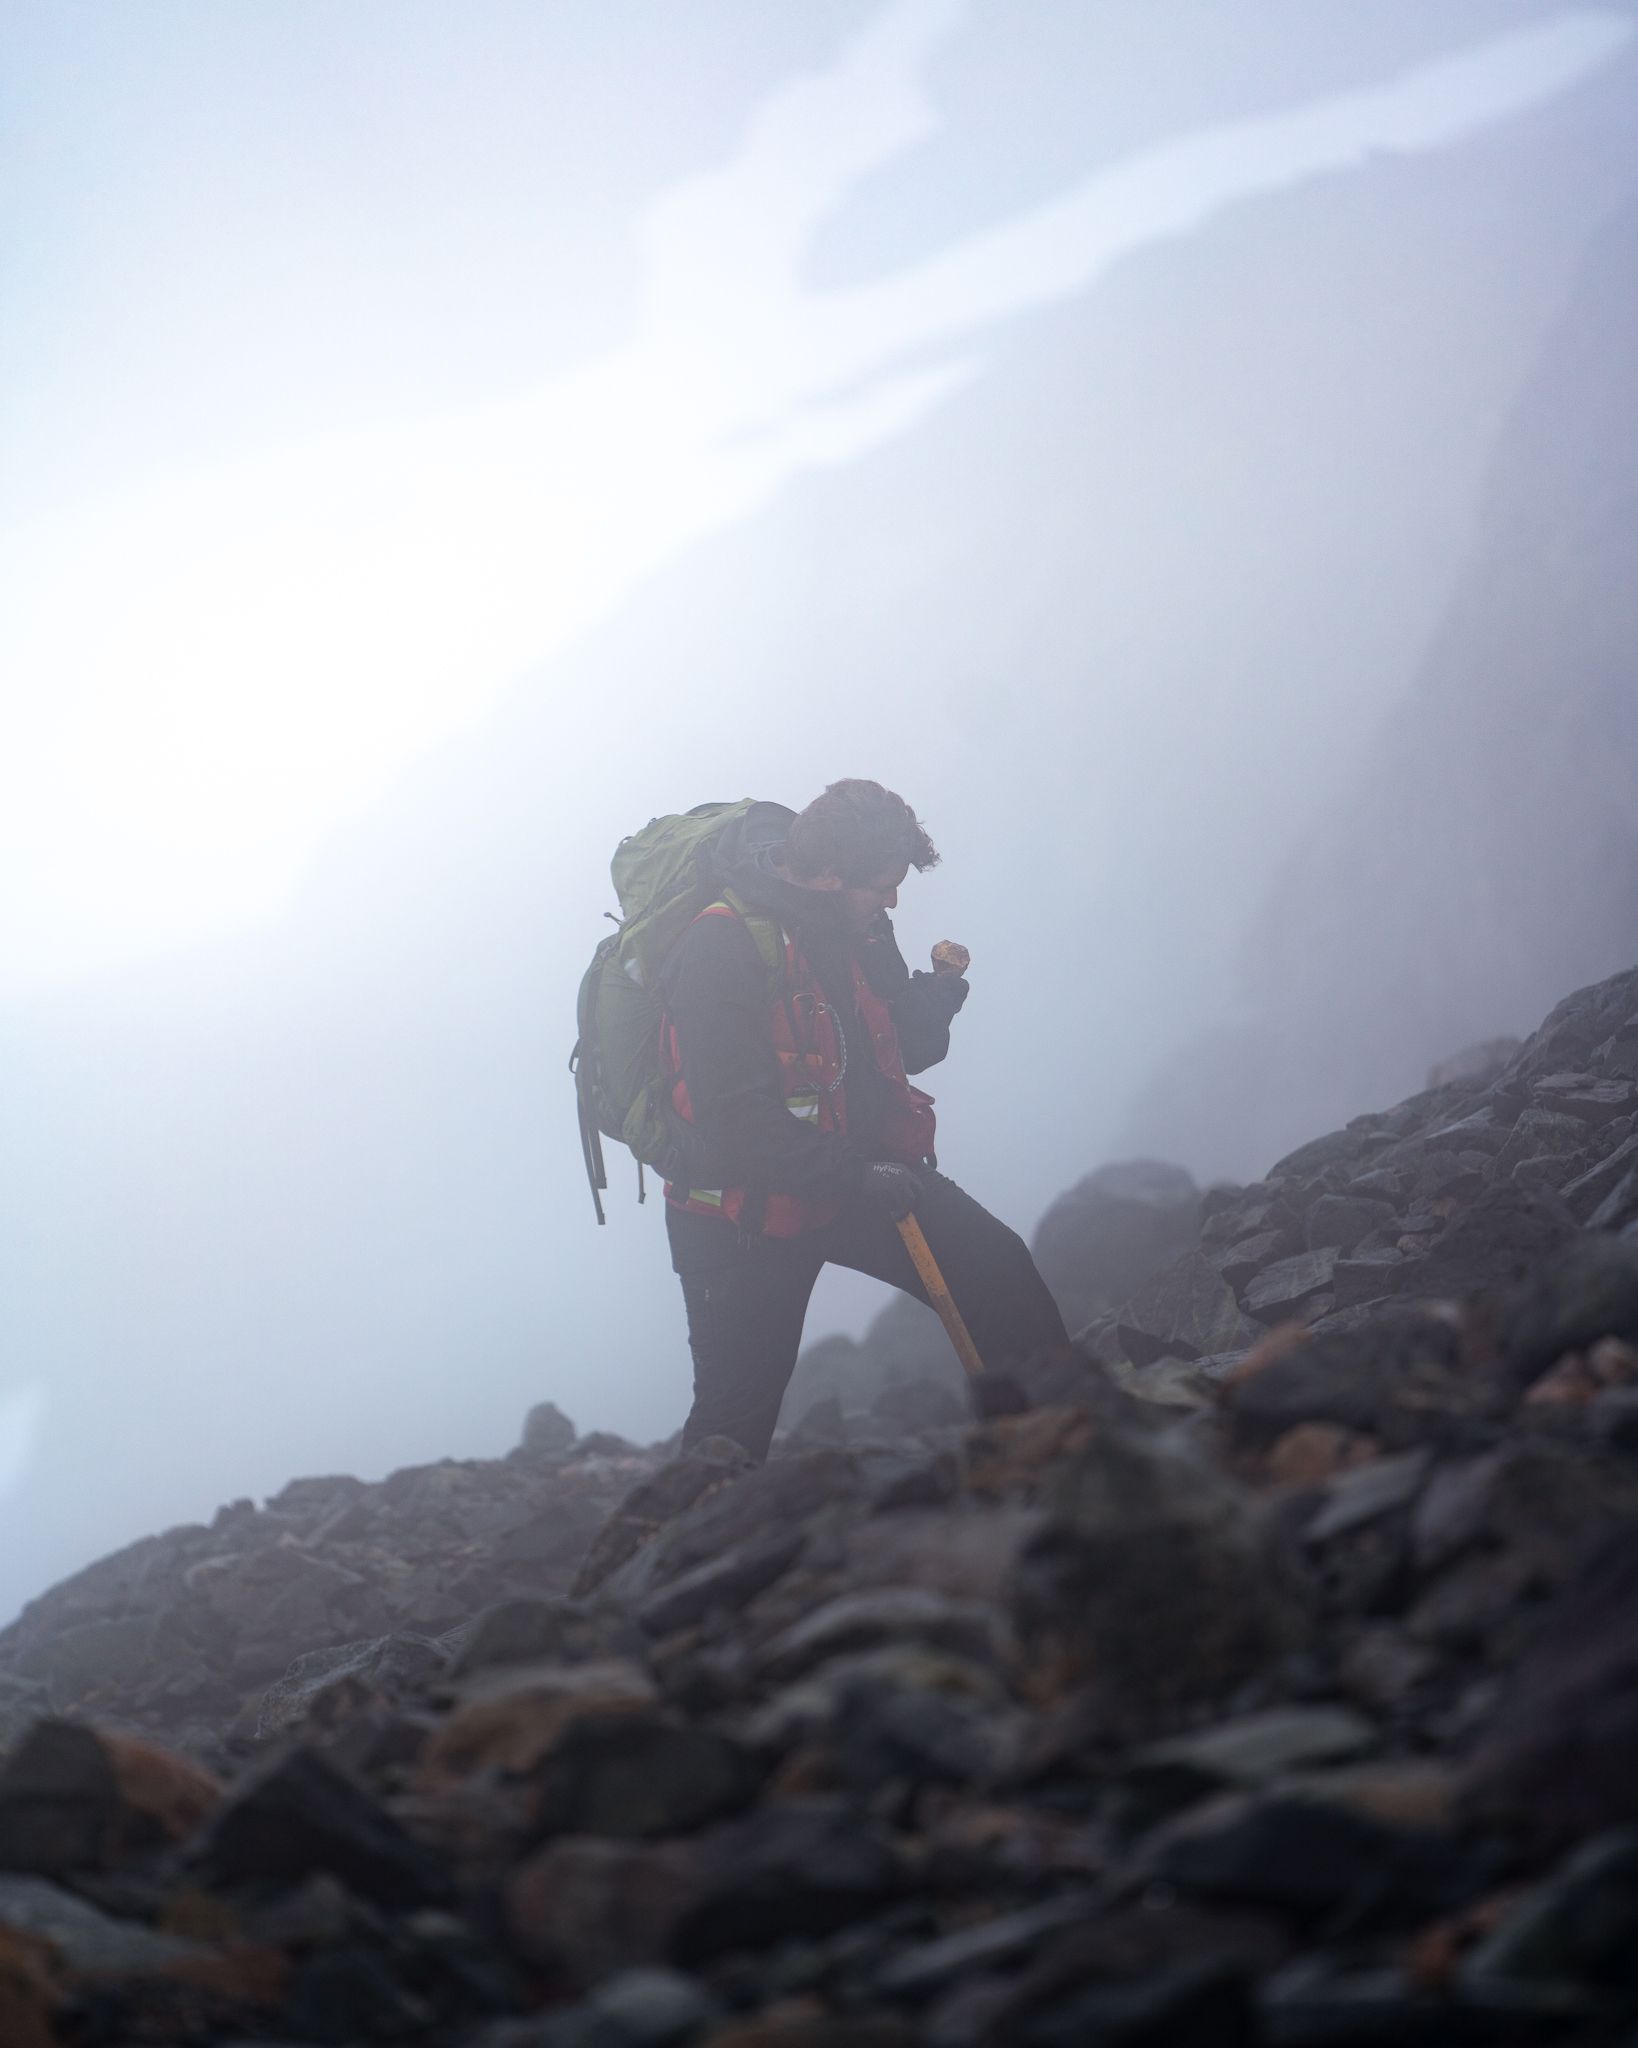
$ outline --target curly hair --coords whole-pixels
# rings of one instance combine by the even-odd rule
[[[902,861],[922,872],[938,863],[940,858],[927,832],[905,799],[874,781],[854,778],[835,782],[795,816],[790,827],[782,859],[790,875],[805,881],[827,871],[837,873],[848,886],[862,886]]]

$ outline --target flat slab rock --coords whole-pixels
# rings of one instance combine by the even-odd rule
[[[1167,1355],[1189,1359],[1247,1348],[1259,1339],[1261,1331],[1241,1312],[1233,1292],[1209,1253],[1197,1250],[1183,1255],[1141,1287],[1119,1312],[1118,1331],[1131,1362],[1141,1367]]]
[[[1252,1315],[1266,1322],[1283,1319],[1311,1297],[1330,1288],[1340,1252],[1334,1245],[1285,1258],[1264,1269],[1247,1285],[1245,1305]]]

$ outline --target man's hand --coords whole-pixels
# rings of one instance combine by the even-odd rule
[[[923,1184],[914,1171],[901,1163],[889,1161],[872,1161],[864,1167],[861,1188],[862,1198],[872,1212],[896,1223],[911,1215],[924,1193]]]

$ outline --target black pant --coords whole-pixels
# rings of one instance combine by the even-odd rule
[[[682,1434],[687,1443],[715,1433],[731,1438],[759,1458],[766,1455],[799,1350],[811,1290],[824,1264],[833,1263],[873,1276],[926,1303],[928,1298],[894,1222],[853,1203],[830,1224],[792,1239],[743,1238],[732,1223],[667,1207],[668,1233],[685,1300],[694,1370],[694,1403]],[[1069,1342],[1061,1316],[1023,1240],[943,1175],[925,1171],[916,1216],[986,1367],[997,1367]]]

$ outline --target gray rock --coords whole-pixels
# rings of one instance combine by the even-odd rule
[[[1201,1242],[1208,1245],[1223,1246],[1269,1231],[1289,1228],[1293,1220],[1293,1213],[1284,1200],[1283,1192],[1266,1182],[1239,1191],[1229,1205],[1213,1213],[1201,1232]]]
[[[1159,1850],[1154,1865],[1158,1877],[1196,1895],[1272,1909],[1306,1926],[1345,1912],[1353,1924],[1407,1925],[1451,1908],[1473,1892],[1482,1869],[1473,1853],[1443,1837],[1387,1827],[1338,1805],[1274,1792],[1215,1803],[1212,1811],[1182,1825]]]
[[[1638,1217],[1638,1163],[1635,1163],[1601,1201],[1586,1221],[1590,1230],[1622,1231]]]
[[[848,1431],[841,1400],[838,1395],[831,1393],[820,1397],[804,1409],[791,1434],[792,1439],[806,1446],[821,1444],[845,1447],[848,1442]]]
[[[1456,1373],[1457,1337],[1450,1324],[1426,1315],[1361,1311],[1362,1320],[1356,1328],[1319,1333],[1228,1391],[1227,1411],[1235,1436],[1249,1444],[1267,1444],[1298,1422],[1324,1422],[1374,1437],[1398,1449],[1444,1432],[1452,1420],[1472,1412],[1484,1399],[1483,1389]]]
[[[1154,1276],[1120,1309],[1118,1326],[1121,1345],[1133,1363],[1143,1365],[1169,1354],[1185,1359],[1251,1347],[1263,1333],[1240,1312],[1233,1293],[1205,1251],[1190,1251]]]
[[[1236,1241],[1222,1251],[1211,1253],[1212,1262],[1227,1284],[1237,1291],[1259,1270],[1282,1256],[1289,1249],[1289,1233],[1280,1229],[1262,1231]]]
[[[1464,1771],[1464,1804],[1475,1817],[1510,1828],[1536,1845],[1561,1848],[1614,1827],[1638,1826],[1638,1544],[1630,1530],[1612,1537],[1555,1602],[1534,1640],[1513,1664]]]
[[[521,1596],[492,1604],[442,1640],[451,1658],[451,1676],[462,1677],[487,1667],[543,1661],[570,1662],[630,1653],[636,1637],[628,1621],[560,1596]]]
[[[623,1713],[585,1715],[574,1721],[534,1774],[534,1824],[537,1835],[573,1834],[635,1840],[682,1835],[729,1816],[748,1804],[763,1776],[750,1752],[724,1735],[661,1716]]]
[[[1508,1177],[1522,1160],[1576,1150],[1586,1139],[1586,1124],[1579,1119],[1542,1106],[1531,1106],[1519,1117],[1505,1144],[1495,1156],[1494,1173],[1499,1178]]]
[[[330,1872],[366,1900],[389,1907],[415,1906],[442,1897],[449,1887],[446,1858],[412,1837],[363,1786],[315,1751],[299,1749],[274,1758],[238,1783],[196,1847],[197,1866],[209,1877],[228,1885],[276,1880],[291,1883],[316,1872]]]
[[[1395,1210],[1391,1203],[1347,1194],[1326,1194],[1310,1206],[1305,1219],[1306,1240],[1311,1251],[1333,1246],[1343,1257],[1352,1252],[1364,1237],[1394,1222]]]
[[[531,2030],[527,2043],[520,2041],[516,2048],[684,2048],[701,2037],[721,2016],[718,2006],[698,1982],[665,1968],[623,1970],[600,1986],[575,2010],[554,2016]]]
[[[1153,1734],[1186,1708],[1221,1703],[1276,1656],[1304,1638],[1305,1620],[1295,1587],[1282,1571],[1252,1499],[1168,1435],[1142,1435],[1108,1427],[1055,1477],[1046,1497],[1049,1521],[1021,1558],[1013,1594],[1014,1619],[1025,1657],[1041,1679],[1080,1687],[1085,1708],[1110,1730]]]
[[[947,1381],[936,1381],[919,1378],[898,1383],[884,1389],[871,1406],[871,1418],[892,1432],[907,1434],[959,1425],[968,1420],[968,1410],[961,1393]]]
[[[53,1711],[50,1689],[43,1684],[14,1673],[0,1672],[0,1759],[19,1740],[36,1721]]]
[[[260,1740],[302,1722],[328,1693],[350,1682],[391,1699],[449,1668],[449,1654],[436,1640],[410,1632],[397,1633],[310,1652],[295,1659],[284,1676],[263,1695],[256,1733]]]
[[[750,1469],[752,1461],[742,1447],[727,1439],[709,1438],[672,1459],[632,1489],[590,1545],[572,1589],[577,1597],[588,1595],[652,1541],[659,1531],[708,1495],[728,1484],[735,1476]]]
[[[1152,1161],[1134,1161],[1102,1166],[1049,1206],[1031,1241],[1034,1257],[1070,1328],[1082,1327],[1102,1311],[1109,1310],[1194,1243],[1200,1222],[1201,1196],[1191,1176],[1181,1168]]]
[[[714,1613],[733,1614],[782,1575],[803,1549],[801,1529],[776,1525],[754,1532],[718,1555],[709,1555],[691,1568],[671,1577],[641,1601],[637,1611],[642,1627],[651,1635],[660,1636],[691,1625]]]
[[[1286,1773],[1362,1757],[1378,1746],[1380,1739],[1372,1724],[1349,1708],[1333,1706],[1276,1707],[1237,1717],[1137,1750],[1128,1769],[1137,1773],[1182,1772],[1198,1780],[1202,1787],[1264,1784]]]
[[[757,1659],[759,1671],[767,1679],[786,1682],[831,1657],[894,1644],[919,1644],[991,1665],[1000,1662],[1003,1651],[995,1615],[986,1604],[956,1600],[922,1587],[863,1588],[829,1600],[769,1642]]]
[[[1303,1531],[1304,1542],[1316,1545],[1335,1539],[1408,1505],[1416,1496],[1431,1466],[1431,1454],[1425,1450],[1413,1450],[1347,1470],[1328,1481],[1319,1504]]]
[[[1460,1083],[1481,1089],[1500,1077],[1521,1050],[1521,1041],[1514,1037],[1498,1037],[1476,1043],[1429,1068],[1426,1085],[1430,1090]]]
[[[1575,1217],[1584,1222],[1611,1191],[1638,1163],[1638,1131],[1625,1137],[1607,1151],[1597,1162],[1562,1188],[1564,1202]]]
[[[1378,1301],[1393,1291],[1399,1277],[1399,1269],[1405,1265],[1405,1255],[1391,1245],[1351,1259],[1339,1259],[1333,1269],[1330,1285],[1336,1310],[1348,1309],[1362,1303]]]
[[[1301,1253],[1276,1262],[1259,1273],[1246,1289],[1245,1305],[1250,1314],[1267,1323],[1283,1320],[1295,1314],[1306,1300],[1329,1289],[1339,1253],[1333,1247]]]
[[[1626,1829],[1601,1836],[1584,1845],[1545,1883],[1522,1898],[1464,1959],[1458,1981],[1466,1987],[1496,1981],[1590,1985],[1631,1998],[1638,1990],[1638,1830]]]
[[[210,1954],[198,1945],[160,1932],[138,1922],[110,1917],[83,1899],[38,1876],[0,1875],[0,1926],[51,1941],[71,1970],[87,1973],[158,1973]]]
[[[1438,1124],[1421,1136],[1420,1143],[1426,1152],[1475,1150],[1488,1155],[1499,1153],[1508,1142],[1510,1125],[1498,1116],[1494,1107],[1488,1104],[1480,1110],[1451,1122]]]
[[[1364,1134],[1351,1129],[1328,1133],[1303,1145],[1277,1162],[1268,1177],[1302,1180],[1313,1176],[1332,1164],[1348,1164],[1357,1160],[1365,1148]]]
[[[907,1873],[888,1830],[862,1814],[851,1800],[813,1798],[766,1802],[754,1817],[719,1828],[703,1846],[705,1879],[677,1928],[673,1949],[678,1961],[697,1966],[729,1951],[764,1948],[795,1935],[809,1940],[881,1911],[902,1889]]]
[[[1613,1076],[1600,1078],[1590,1074],[1548,1076],[1532,1084],[1532,1095],[1541,1106],[1575,1118],[1596,1129],[1631,1111],[1636,1093],[1632,1080]]]
[[[1502,1351],[1514,1384],[1526,1385],[1566,1352],[1584,1350],[1604,1336],[1638,1342],[1638,1245],[1623,1238],[1584,1237],[1566,1246],[1551,1259],[1541,1261],[1525,1285],[1517,1291],[1502,1330]]]
[[[1638,1080],[1638,1018],[1626,1023],[1597,1048],[1590,1063],[1601,1074]]]
[[[550,1400],[532,1406],[525,1419],[520,1447],[532,1457],[562,1457],[573,1450],[577,1434],[574,1423]]]
[[[1211,1406],[1215,1398],[1214,1381],[1210,1372],[1201,1370],[1206,1362],[1163,1357],[1147,1365],[1110,1369],[1119,1388],[1134,1399],[1162,1408],[1188,1410]]]
[[[1457,1216],[1432,1247],[1420,1269],[1411,1277],[1416,1293],[1423,1297],[1476,1298],[1506,1292],[1551,1258],[1576,1235],[1576,1221],[1563,1202],[1546,1190],[1528,1190],[1506,1182],[1490,1187]]]
[[[61,1631],[19,1652],[12,1665],[17,1676],[41,1683],[65,1705],[97,1687],[131,1682],[152,1669],[155,1650],[155,1618],[141,1613],[135,1616],[92,1621]]]
[[[1562,1190],[1582,1173],[1586,1164],[1585,1152],[1548,1154],[1520,1160],[1513,1168],[1511,1177],[1519,1185],[1528,1188]]]

